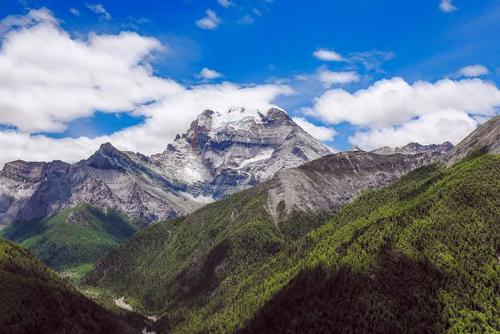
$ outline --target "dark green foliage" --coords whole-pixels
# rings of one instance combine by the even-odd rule
[[[240,293],[238,302],[227,294],[228,302],[225,309],[209,317],[210,328],[229,330],[241,325],[245,318],[249,320],[242,332],[301,332],[364,333],[427,333],[445,332],[457,333],[494,332],[500,330],[498,306],[500,267],[497,257],[500,245],[500,157],[477,154],[449,169],[426,167],[409,174],[393,186],[365,194],[346,207],[326,224],[295,244],[286,254],[277,254],[272,266],[266,265],[234,291]]]
[[[141,231],[112,251],[103,259],[97,263],[95,269],[86,276],[85,283],[108,289],[118,295],[127,296],[133,307],[147,314],[169,314],[169,323],[174,324],[181,321],[194,310],[213,301],[213,296],[221,295],[220,291],[241,275],[248,276],[253,272],[253,268],[284,248],[289,241],[304,234],[321,221],[311,215],[298,217],[279,225],[275,224],[265,210],[266,203],[265,190],[259,187],[233,195],[224,200],[209,205],[187,217],[168,222],[157,223]]]
[[[425,167],[407,175],[393,185],[382,190],[367,192],[345,207],[323,225],[288,245],[265,261],[255,263],[245,272],[236,272],[224,282],[224,289],[219,289],[206,303],[191,306],[178,313],[183,315],[175,319],[175,312],[170,311],[157,324],[159,332],[206,332],[229,333],[239,329],[243,332],[264,333],[296,332],[357,333],[437,333],[441,332],[462,333],[497,332],[500,328],[498,301],[500,276],[500,265],[497,257],[500,252],[500,156],[477,154],[448,169],[436,165]]]
[[[417,334],[442,332],[444,328],[441,317],[441,306],[436,298],[444,276],[429,263],[420,263],[396,254],[389,249],[383,249],[372,272],[364,273],[357,272],[349,267],[341,267],[334,272],[320,266],[301,272],[264,307],[239,333],[397,333],[413,333]]]
[[[264,209],[265,199],[261,188],[257,188],[237,194],[225,200],[209,205],[189,216],[172,221],[157,223],[146,229],[140,231],[126,242],[110,252],[85,278],[86,283],[110,289],[119,295],[130,297],[133,306],[148,313],[173,312],[176,319],[182,312],[207,303],[212,293],[218,289],[221,282],[237,272],[246,272],[251,266],[264,260],[284,247],[286,237],[272,221]]]
[[[81,205],[74,208],[68,208],[51,217],[40,220],[25,222],[14,222],[0,233],[3,237],[20,243],[31,250],[46,264],[56,269],[60,270],[94,262],[107,251],[132,235],[136,230],[136,226],[125,217],[117,212],[111,209],[104,212],[88,205]]]
[[[77,292],[53,272],[40,263],[29,251],[6,240],[0,238],[0,333],[16,334],[21,333],[137,333],[146,326],[142,318],[132,315],[119,316],[102,308]]]
[[[450,168],[434,165],[418,169],[387,188],[364,193],[334,216],[326,220],[314,216],[302,215],[276,225],[267,214],[265,193],[260,187],[231,196],[227,199],[210,205],[187,217],[171,222],[158,223],[140,232],[109,253],[86,278],[86,282],[128,297],[134,307],[148,314],[164,315],[156,324],[158,332],[179,333],[211,332],[229,333],[239,329],[244,332],[276,332],[399,333],[403,332],[424,333],[448,332],[453,333],[492,332],[500,330],[498,306],[500,267],[497,257],[500,251],[500,156],[479,153]]]

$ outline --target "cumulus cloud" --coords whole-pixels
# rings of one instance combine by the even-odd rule
[[[488,74],[489,72],[488,68],[482,65],[478,64],[476,65],[472,65],[464,67],[459,70],[459,74],[460,76],[469,77],[477,77]]]
[[[317,50],[313,53],[313,56],[320,60],[325,61],[342,61],[343,57],[338,53],[332,50],[324,49],[326,48],[322,48]]]
[[[110,14],[105,8],[102,4],[95,4],[85,3],[85,6],[90,10],[96,14],[97,14],[104,20],[108,21],[112,18]]]
[[[48,25],[54,25],[58,24],[58,20],[52,15],[52,12],[47,9],[43,8],[42,9],[34,10],[29,11],[26,15],[12,15],[7,17],[0,21],[0,34],[4,34],[10,30],[23,27],[29,27],[42,22]]]
[[[307,114],[314,116],[330,124],[337,124],[343,122],[348,122],[361,128],[351,139],[352,143],[366,149],[384,145],[391,146],[405,144],[409,141],[418,141],[422,143],[431,143],[442,142],[447,140],[456,143],[472,130],[481,117],[492,117],[497,113],[500,106],[500,90],[492,83],[476,79],[468,79],[458,80],[443,79],[435,83],[420,81],[410,84],[398,77],[379,81],[368,88],[351,93],[341,89],[334,89],[326,91],[323,95],[315,99],[313,107],[306,110]]]
[[[218,2],[222,7],[227,8],[228,8],[234,5],[232,1],[228,0],[218,0]]]
[[[345,84],[353,82],[356,82],[360,80],[359,76],[356,72],[350,71],[335,72],[323,69],[319,71],[319,79],[327,88],[335,84]]]
[[[457,8],[453,5],[452,0],[441,0],[439,6],[440,10],[444,12],[449,13],[457,10]]]
[[[135,33],[125,32],[114,35],[91,34],[85,39],[74,38],[61,29],[53,15],[46,10],[28,12],[27,18],[8,18],[11,24],[3,38],[0,50],[0,123],[14,130],[0,130],[0,167],[5,162],[17,159],[46,161],[56,159],[72,162],[88,157],[103,142],[110,141],[119,148],[150,154],[162,151],[178,132],[185,130],[196,116],[206,108],[221,110],[240,105],[250,108],[265,109],[273,106],[272,101],[279,95],[292,93],[291,89],[283,85],[258,85],[246,87],[229,83],[185,87],[172,80],[154,76],[151,61],[153,55],[164,48],[156,39],[141,36]],[[146,119],[143,123],[109,135],[95,138],[53,139],[36,133],[63,131],[68,123],[79,118],[90,116],[97,111],[114,113],[127,112]]]
[[[383,146],[402,146],[412,142],[417,142],[423,144],[437,144],[445,141],[449,141],[456,144],[462,140],[466,135],[474,130],[478,124],[478,120],[471,117],[466,113],[459,111],[448,110],[448,111],[436,112],[424,115],[412,120],[397,126],[391,126],[383,128],[377,128],[366,131],[359,131],[349,138],[350,142],[364,149],[371,150]]]
[[[221,22],[221,20],[217,15],[215,11],[209,9],[206,11],[206,15],[204,18],[200,19],[195,22],[198,27],[202,29],[209,30],[215,29]]]
[[[321,141],[332,141],[335,135],[337,134],[335,130],[331,128],[323,126],[318,126],[310,122],[302,117],[293,117],[293,121],[296,123],[307,132],[317,139]]]
[[[120,112],[133,110],[140,105],[183,90],[176,82],[155,77],[151,73],[151,67],[147,61],[151,54],[163,48],[158,40],[140,36],[136,33],[124,32],[117,35],[100,35],[92,34],[85,40],[73,38],[59,27],[52,16],[46,17],[46,10],[32,10],[27,14],[28,19],[22,29],[11,30],[4,36],[0,51],[0,123],[17,127],[22,132],[46,131],[63,131],[66,123],[72,119],[89,116],[96,110],[104,112]],[[34,24],[32,18],[37,18]]]
[[[202,79],[211,80],[216,79],[222,77],[222,74],[218,72],[215,70],[205,67],[200,71],[199,75]]]

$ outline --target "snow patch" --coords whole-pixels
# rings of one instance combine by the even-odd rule
[[[239,170],[247,165],[260,161],[270,159],[274,151],[274,149],[269,149],[262,151],[262,152],[254,157],[247,159],[241,162],[238,168]]]
[[[185,177],[183,179],[191,182],[202,181],[203,181],[203,177],[200,172],[190,166],[185,166],[183,169],[183,173],[181,174]]]
[[[212,121],[211,128],[213,132],[219,129],[224,128],[229,126],[236,130],[248,130],[252,124],[262,124],[262,116],[268,113],[257,110],[252,110],[239,107],[237,108],[232,108],[224,112],[220,112],[216,111],[212,114]]]
[[[212,197],[207,196],[199,195],[195,197],[191,194],[186,192],[180,192],[183,196],[188,198],[190,200],[198,203],[207,204],[211,203],[215,201]]]

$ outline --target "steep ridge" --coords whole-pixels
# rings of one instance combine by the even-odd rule
[[[27,250],[3,239],[0,240],[0,332],[13,334],[22,333],[137,333],[147,326],[139,316],[122,314],[121,316],[108,311],[80,294],[53,272],[45,267]]]
[[[280,171],[266,186],[268,193],[268,210],[277,222],[286,220],[294,213],[300,212],[305,213],[314,212],[330,213],[336,211],[360,192],[388,185],[410,171],[430,163],[443,156],[440,151],[410,155],[397,154],[393,155],[381,155],[360,151],[350,151],[328,156],[303,165],[297,168]]]
[[[484,153],[500,154],[500,116],[496,116],[482,124],[479,128],[468,136],[454,148],[450,152],[450,153],[441,159],[446,165],[450,166],[474,152],[480,151]]]
[[[308,134],[292,121],[284,111],[276,108],[263,112],[238,108],[223,112],[205,111],[193,122],[189,130],[170,144],[163,153],[148,157],[139,153],[123,152],[108,144],[103,144],[97,152],[88,159],[71,165],[58,161],[47,163],[35,163],[19,161],[8,163],[0,173],[0,227],[16,220],[29,221],[50,216],[67,207],[73,207],[82,203],[90,204],[100,209],[113,208],[131,217],[141,218],[149,222],[172,218],[189,213],[206,204],[236,191],[253,186],[271,177],[280,169],[297,166],[330,153],[328,148]]]
[[[324,222],[323,217],[336,211],[363,191],[388,185],[409,171],[432,162],[441,155],[426,153],[412,155],[400,155],[384,156],[361,151],[335,154],[324,157],[299,167],[279,172],[274,178],[255,187],[235,194],[223,200],[210,204],[186,217],[175,221],[157,223],[138,233],[118,247],[97,263],[95,269],[86,276],[85,283],[109,289],[119,295],[127,296],[135,308],[150,313],[167,313],[173,322],[218,296],[241,275],[250,275],[256,266],[268,260],[270,256],[286,248],[288,244]]]

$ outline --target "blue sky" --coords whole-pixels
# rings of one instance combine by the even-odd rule
[[[498,112],[497,89],[500,79],[500,0],[432,0],[416,1],[382,0],[335,1],[233,0],[229,2],[213,0],[129,1],[111,1],[8,0],[0,2],[0,20],[12,16],[21,17],[34,9],[46,9],[58,20],[57,29],[66,33],[74,40],[87,40],[91,34],[116,36],[124,31],[132,31],[143,37],[152,37],[164,46],[163,50],[153,52],[139,62],[147,62],[153,76],[172,80],[188,90],[201,84],[212,85],[227,82],[243,87],[265,85],[285,85],[295,92],[273,97],[272,102],[286,109],[290,115],[336,132],[324,141],[333,148],[343,150],[357,144],[366,146],[390,143],[393,135],[402,141],[422,136],[423,120],[418,124],[410,123],[425,116],[416,107],[407,112],[406,118],[399,120],[391,106],[376,106],[374,113],[384,113],[385,117],[368,117],[361,119],[341,114],[337,109],[345,107],[347,113],[371,107],[370,103],[384,103],[384,98],[368,97],[361,102],[356,92],[372,88],[380,81],[400,77],[404,82],[394,82],[396,93],[401,86],[401,105],[411,104],[422,105],[422,94],[462,94],[462,90],[486,92],[475,105],[459,110],[470,116],[470,120],[461,119],[463,132]],[[149,114],[128,110],[100,110],[96,108],[79,116],[62,118],[63,125],[55,130],[50,127],[24,131],[14,122],[3,121],[4,128],[12,126],[24,134],[46,136],[53,139],[108,136],[123,129],[144,123]],[[333,111],[317,106],[318,98],[326,104],[329,90],[350,94],[345,105],[336,105]],[[425,106],[429,115],[439,110],[457,111],[458,107],[437,99],[432,106]],[[330,61],[313,56],[318,49],[337,53],[342,60]],[[216,71],[221,77],[202,78],[199,72],[204,68]],[[447,78],[451,80],[450,87],[438,87],[437,82]],[[432,85],[430,89],[412,86],[419,81]],[[332,73],[350,73],[350,78],[341,79]],[[456,114],[436,118],[457,121]],[[449,133],[450,140],[456,141],[460,134]],[[342,96],[332,94],[335,102]],[[406,85],[416,92],[407,93]],[[435,135],[434,140],[448,139]],[[470,79],[473,88],[465,84]],[[481,105],[485,98],[487,107]]]

